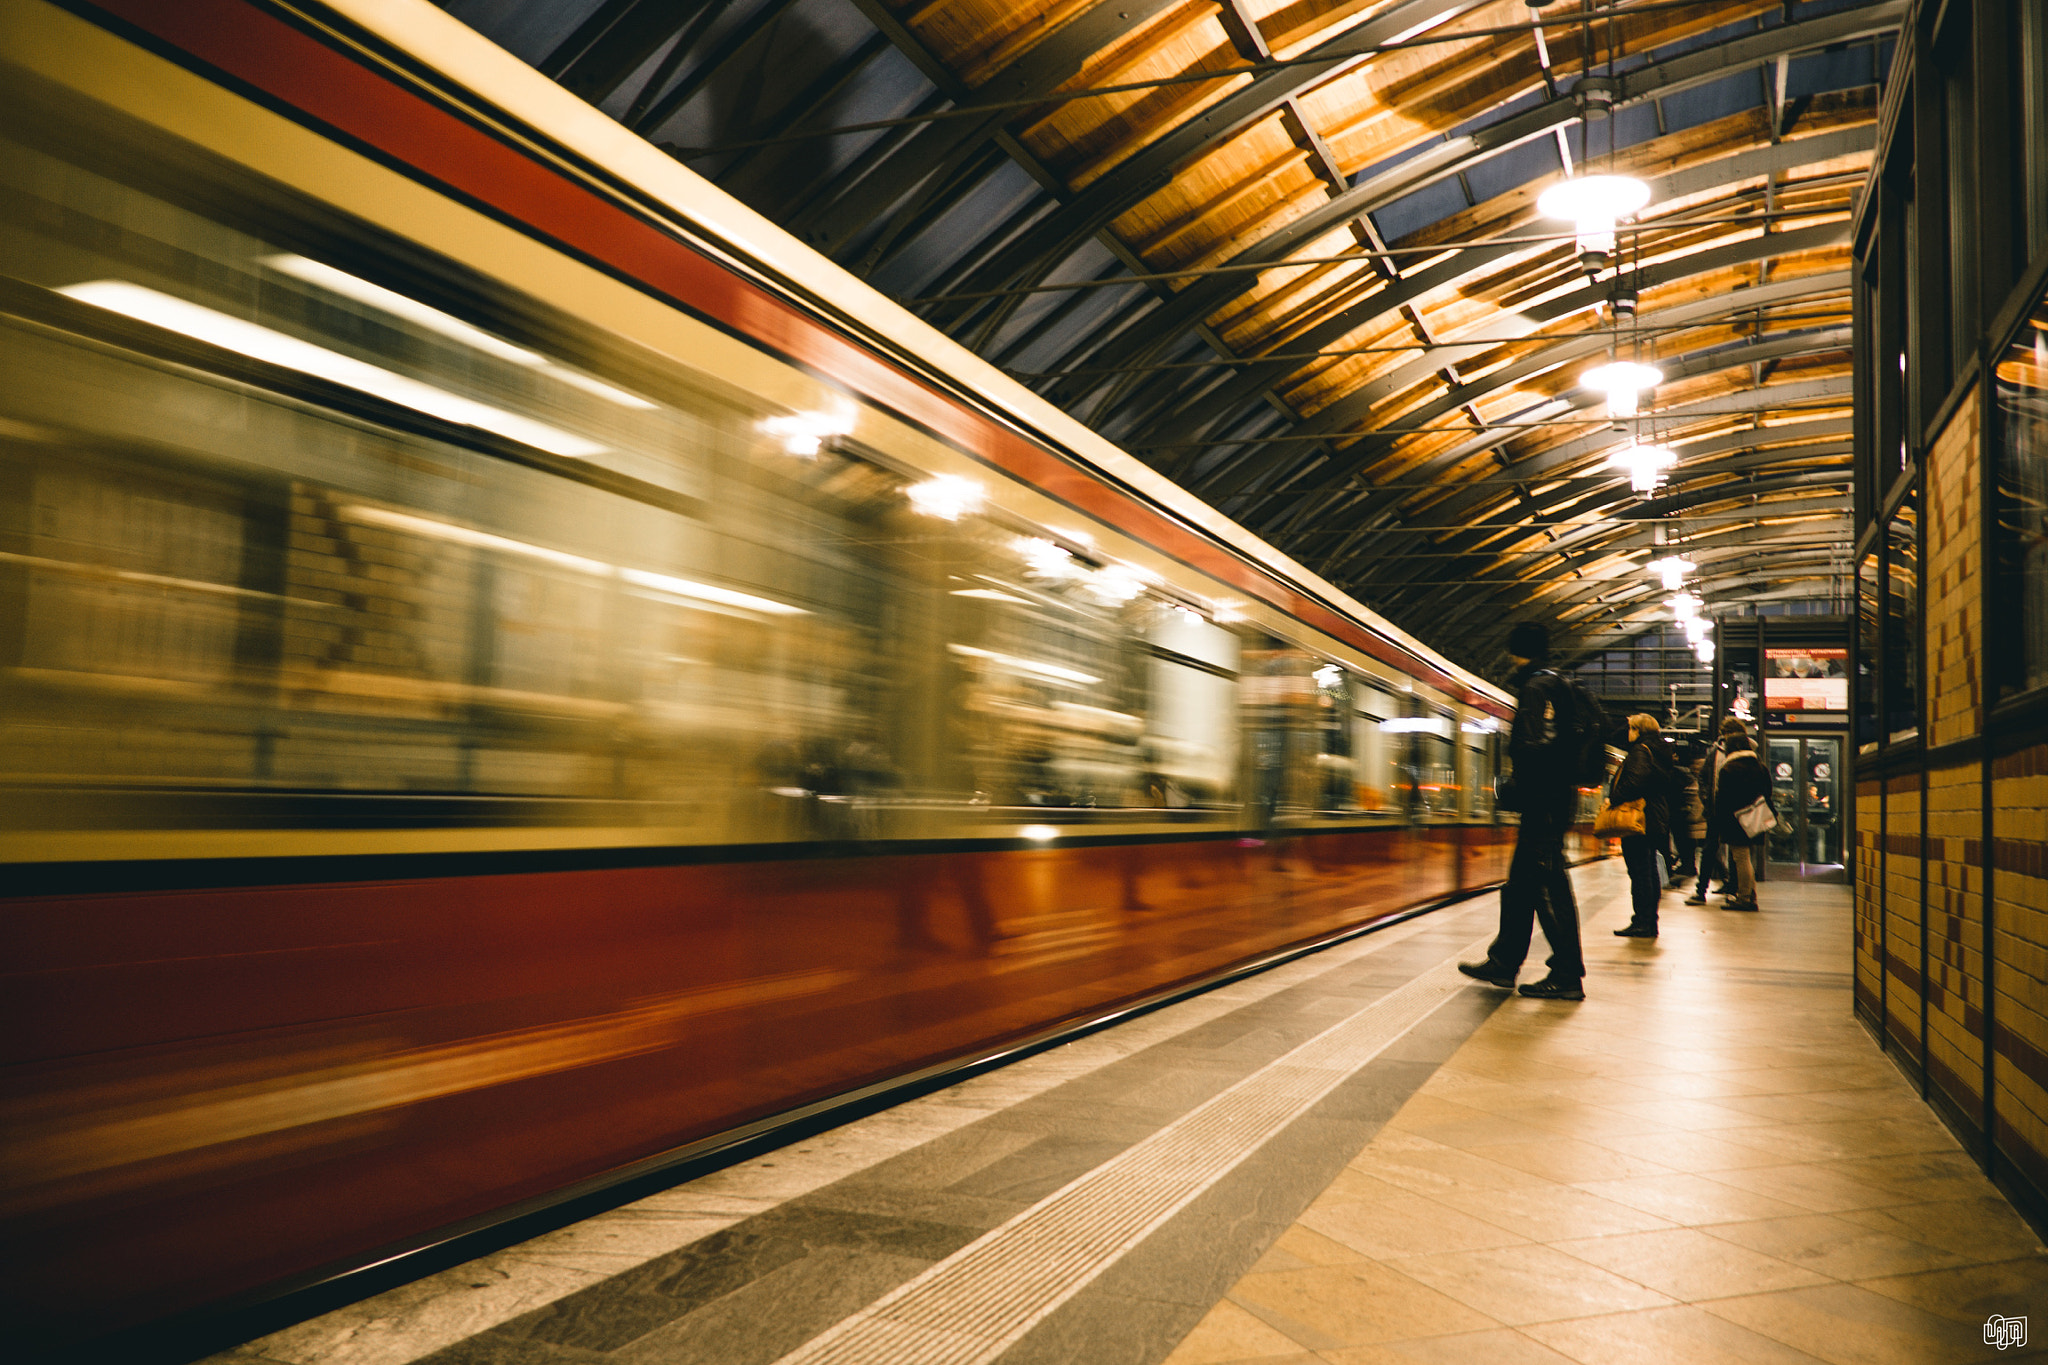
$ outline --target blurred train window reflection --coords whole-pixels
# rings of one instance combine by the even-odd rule
[[[859,413],[828,391],[803,411],[683,374],[468,272],[286,205],[242,203],[234,186],[152,185],[147,170],[101,171],[82,158],[0,139],[0,271],[11,302],[0,314],[0,664],[5,670],[3,829],[595,827],[631,840],[724,841],[948,836],[1007,821],[1232,821],[1249,798],[1270,818],[1360,807],[1352,679],[1284,641],[1248,638],[1138,567],[984,506],[973,479],[892,473],[915,460],[845,444]]]

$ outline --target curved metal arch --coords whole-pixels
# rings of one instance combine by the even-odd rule
[[[1770,144],[1650,180],[1653,202],[1665,202],[1873,149],[1875,126],[1859,125],[1791,142]],[[1381,290],[1286,342],[1289,351],[1309,351],[1332,345],[1436,290],[1470,277],[1530,246],[1526,243],[1499,243],[1459,249],[1448,259],[1388,282]],[[1165,443],[1199,437],[1217,422],[1311,362],[1289,361],[1262,363],[1245,363],[1223,385],[1200,393],[1197,381],[1179,380],[1165,393],[1135,394],[1126,407],[1133,411],[1146,402],[1152,412],[1171,407],[1176,415],[1149,437]],[[1495,348],[1452,342],[1429,349],[1404,371],[1415,382],[1439,369]],[[1216,312],[1255,287],[1256,275],[1220,276],[1229,293]],[[1148,318],[1147,333],[1170,326],[1179,298]],[[1396,393],[1405,383],[1389,388],[1389,375],[1370,387]],[[1524,232],[1527,225],[1518,221],[1495,235]],[[1161,336],[1152,345],[1156,351],[1172,343]],[[1071,395],[1074,402],[1085,395],[1085,389]],[[1132,420],[1144,421],[1144,414],[1134,412]],[[1233,259],[1251,256],[1256,246]],[[1218,368],[1232,363],[1218,358]]]
[[[1754,414],[1807,401],[1851,397],[1853,387],[1847,375],[1768,386],[1712,397],[1661,410],[1655,419],[1674,425],[1709,416]],[[1469,519],[1479,505],[1499,497],[1495,487],[1466,487],[1429,509],[1428,518],[1413,518],[1401,524],[1405,533],[1420,528],[1489,536],[1528,519],[1522,508],[1506,520],[1490,519],[1473,524]],[[1606,448],[1613,434],[1604,431],[1552,448],[1505,467],[1499,474],[1527,483],[1556,477],[1563,469]],[[1358,534],[1365,535],[1378,528],[1364,528]]]
[[[791,221],[789,229],[823,252],[836,254],[881,216],[902,204],[895,218],[907,223],[920,205],[943,191],[950,176],[1006,128],[1018,113],[1013,101],[1049,95],[1082,71],[1089,59],[1181,0],[1101,0],[1051,33],[969,93],[961,86],[953,106],[955,111],[996,104],[983,118],[956,118],[930,123],[905,140],[880,163],[844,183],[831,186]]]
[[[1577,334],[1489,374],[1475,383],[1455,387],[1433,401],[1401,416],[1403,427],[1424,425],[1491,398],[1539,374],[1607,349],[1613,340],[1612,334]],[[1667,263],[1656,272],[1646,272],[1646,287],[1656,287],[1708,271],[1753,264],[1784,254],[1847,244],[1849,225],[1845,222],[1754,238],[1709,249]],[[1372,463],[1393,453],[1405,437],[1400,433],[1366,433],[1348,445],[1334,448],[1318,443],[1313,451],[1330,450],[1327,462],[1314,467],[1323,476],[1316,487],[1335,493]],[[1343,434],[1340,429],[1370,417],[1372,408],[1387,397],[1367,388],[1345,397],[1294,428],[1291,434],[1305,437]],[[1414,474],[1427,478],[1521,434],[1520,427],[1483,429],[1466,442],[1432,457]],[[1550,321],[1605,300],[1606,288],[1590,284],[1528,314],[1533,320]],[[1745,297],[1738,303],[1718,299],[1719,308],[1700,310],[1703,318],[1744,311],[1771,304]],[[1825,291],[1790,280],[1775,299],[1809,297]],[[1368,516],[1387,504],[1367,487]],[[1831,273],[1823,278],[1846,282],[1846,273]],[[1305,451],[1296,463],[1312,457]],[[1197,491],[1214,485],[1195,484]]]
[[[1850,520],[1844,513],[1821,522],[1803,523],[1798,532],[1772,536],[1751,543],[1718,545],[1712,549],[1683,545],[1663,547],[1667,553],[1683,553],[1698,566],[1686,586],[1694,590],[1727,575],[1726,561],[1745,559],[1761,553],[1786,556],[1788,560],[1814,557],[1839,558],[1839,544],[1845,543]],[[1545,609],[1560,612],[1599,601],[1605,594],[1629,591],[1629,601],[1644,594],[1663,595],[1662,583],[1646,580],[1617,587],[1615,579],[1575,581],[1560,593],[1546,594],[1539,599]],[[1825,552],[1813,547],[1830,546]],[[1824,527],[1828,533],[1824,538],[1820,533]],[[1531,598],[1532,608],[1539,600]]]
[[[1828,470],[1719,484],[1630,506],[1598,522],[1555,539],[1544,549],[1567,561],[1573,552],[1595,557],[1603,552],[1604,545],[1634,522],[1650,522],[1682,514],[1709,515],[1719,503],[1740,504],[1755,498],[1846,484],[1846,477]],[[1439,589],[1432,597],[1405,610],[1391,602],[1380,609],[1397,618],[1431,609],[1433,619],[1448,627],[1476,610],[1497,608],[1497,600],[1462,589],[1455,595],[1460,600],[1445,614],[1434,613],[1434,599],[1451,595],[1448,589]],[[1840,506],[1840,498],[1830,498],[1811,506],[1804,500],[1786,499],[1766,512],[1757,503],[1756,518],[1803,515],[1814,510],[1831,510]],[[1346,584],[1348,590],[1379,607],[1369,584]],[[1512,587],[1527,580],[1502,580],[1503,587]]]
[[[1504,599],[1518,594],[1528,601],[1541,595],[1526,590],[1555,580],[1534,576],[1497,579],[1463,579],[1455,589],[1441,585],[1413,604],[1398,604],[1391,609],[1435,616],[1446,611],[1446,623],[1478,610],[1500,610]],[[1582,557],[1610,557],[1635,551],[1627,534],[1612,534],[1609,539],[1578,546]],[[1756,519],[1809,515],[1804,512],[1794,512],[1792,498],[1778,503],[1761,503]],[[1774,491],[1838,485],[1848,479],[1814,479],[1804,482],[1788,477]],[[1834,515],[1840,499],[1823,499],[1811,512]],[[1741,485],[1723,485],[1735,488],[1742,496],[1721,501],[1741,501],[1741,497],[1755,495],[1755,487],[1746,481]],[[1847,540],[1847,523],[1835,517],[1828,525],[1838,527],[1844,545]],[[1513,604],[1507,604],[1509,622],[1520,619]],[[1573,602],[1574,598],[1541,598],[1546,602]],[[1496,585],[1489,590],[1476,586],[1484,581]],[[1712,508],[1712,501],[1701,501],[1700,509]],[[1676,553],[1684,546],[1666,546]],[[1708,550],[1696,546],[1704,556]],[[1607,579],[1588,579],[1597,583]]]
[[[1438,0],[1412,0],[1318,48],[1332,52],[1330,63],[1288,67],[1216,103],[1124,161],[968,276],[961,292],[1008,289],[1044,276],[1100,229],[1155,191],[1177,168],[1209,152],[1294,96],[1361,58],[1344,51],[1382,42],[1413,26],[1432,8],[1457,8]],[[1628,72],[1617,79],[1615,110],[1764,66],[1795,53],[1880,34],[1898,28],[1906,0],[1880,0],[1873,4],[1744,35]],[[1409,160],[1314,212],[1325,232],[1379,202],[1386,202],[1458,173],[1481,161],[1576,121],[1582,115],[1576,96],[1566,94]],[[936,324],[956,330],[974,314],[975,305],[935,306],[930,315]],[[1016,300],[996,301],[996,310],[1005,316]],[[1307,241],[1298,229],[1288,235]]]
[[[1811,442],[1792,449],[1780,447],[1760,451],[1752,442],[1731,445],[1725,454],[1689,463],[1688,479],[1711,478],[1724,479],[1730,475],[1752,475],[1761,470],[1784,469],[1787,474],[1814,475],[1836,471],[1844,485],[1850,481],[1852,442],[1845,440]],[[1543,503],[1521,507],[1524,520],[1505,524],[1496,529],[1510,534],[1532,521],[1578,516],[1603,516],[1631,507],[1642,499],[1624,481],[1612,473],[1575,479]],[[1395,580],[1369,578],[1356,581],[1392,604],[1406,605],[1406,594],[1419,589],[1425,593],[1417,602],[1426,607],[1434,601],[1438,589],[1433,572],[1417,571]],[[1496,560],[1499,552],[1483,548],[1461,553],[1465,560]],[[1683,490],[1687,479],[1668,484],[1674,495]],[[1611,553],[1604,545],[1598,553]]]
[[[1480,6],[1486,0],[1406,0],[1304,54],[1306,61],[1255,77],[1136,152],[1066,202],[1061,208],[968,277],[961,292],[1007,289],[1035,274],[1046,274],[1101,229],[1167,182],[1175,170],[1207,153],[1319,83],[1367,59],[1365,50],[1423,26],[1431,26]],[[933,322],[952,331],[981,309],[978,304],[940,304],[929,312]],[[1017,300],[994,300],[989,310],[998,318],[1009,315]]]
[[[1565,481],[1539,496],[1525,491],[1511,511],[1473,523],[1466,518],[1484,489],[1469,487],[1399,523],[1403,535],[1434,525],[1466,532],[1465,542],[1474,534],[1488,534],[1557,512],[1580,499],[1589,478],[1594,488],[1617,486],[1614,478],[1569,473],[1569,467],[1609,452],[1621,442],[1611,429],[1602,429],[1501,471],[1526,487],[1529,483]],[[1773,427],[1757,427],[1693,441],[1677,438],[1686,471],[1675,483],[1697,474],[1699,462],[1729,451],[1761,449],[1769,443],[1777,459],[1796,459],[1785,433],[1810,427],[1809,422]],[[1681,423],[1721,414],[1716,410],[1703,410],[1702,405],[1721,403],[1727,395],[1660,412],[1659,421]],[[1768,350],[1762,346],[1727,352],[1732,358],[1727,366],[1702,367],[1701,373],[1767,359]],[[1390,529],[1382,522],[1352,529],[1340,551],[1369,541],[1375,533]],[[1759,401],[1753,411],[1767,412],[1772,404]],[[1773,386],[1741,392],[1768,394]],[[1502,495],[1497,484],[1489,497],[1496,500]],[[1445,508],[1453,502],[1459,506],[1446,516]]]

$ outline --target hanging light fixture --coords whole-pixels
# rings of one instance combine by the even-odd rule
[[[1667,591],[1676,592],[1682,587],[1685,575],[1697,568],[1696,564],[1679,556],[1673,555],[1646,563],[1645,568],[1660,575],[1663,586]]]
[[[1591,175],[1568,179],[1547,189],[1538,198],[1538,211],[1545,216],[1573,222],[1579,260],[1589,275],[1597,275],[1609,265],[1616,248],[1616,231],[1619,221],[1640,211],[1650,201],[1650,186],[1631,177],[1614,175]]]
[[[1653,493],[1663,481],[1665,471],[1676,464],[1676,457],[1666,447],[1655,445],[1644,445],[1632,441],[1609,458],[1609,467],[1629,472],[1632,490],[1647,496]]]
[[[1618,423],[1637,415],[1640,411],[1642,394],[1655,388],[1664,378],[1662,371],[1654,366],[1631,361],[1616,361],[1597,366],[1580,376],[1584,385],[1606,392],[1609,416]]]
[[[1711,665],[1715,659],[1716,647],[1712,640],[1702,640],[1695,646],[1695,651],[1700,663],[1704,665]]]
[[[1682,624],[1698,619],[1698,610],[1702,600],[1690,592],[1680,592],[1672,597],[1669,604],[1673,612],[1674,620]]]

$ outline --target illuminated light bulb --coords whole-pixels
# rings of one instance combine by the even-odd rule
[[[1668,591],[1676,592],[1681,588],[1686,574],[1697,568],[1696,564],[1679,556],[1671,556],[1649,562],[1645,568],[1661,576],[1663,587]]]
[[[1322,688],[1334,688],[1341,682],[1343,674],[1341,669],[1337,665],[1327,664],[1315,670],[1313,675],[1314,679]]]
[[[909,487],[906,491],[911,507],[921,514],[949,521],[958,521],[961,517],[979,512],[984,502],[985,493],[982,487],[971,480],[951,475],[941,475]]]
[[[1106,606],[1121,606],[1141,595],[1151,583],[1150,576],[1141,571],[1119,564],[1111,564],[1091,574],[1087,586],[1089,591]]]
[[[1643,182],[1626,176],[1594,175],[1565,180],[1543,192],[1538,201],[1538,211],[1545,216],[1573,222],[1579,259],[1586,270],[1594,275],[1605,268],[1616,248],[1616,227],[1620,220],[1641,210],[1650,200],[1650,187]]]
[[[1609,468],[1627,471],[1630,475],[1632,490],[1648,496],[1663,482],[1664,472],[1676,463],[1676,456],[1665,447],[1632,442],[1608,458]]]
[[[1669,599],[1675,622],[1686,623],[1696,619],[1701,600],[1696,595],[1689,592],[1681,592]]]
[[[1584,385],[1605,391],[1610,418],[1619,420],[1633,417],[1640,411],[1642,393],[1654,389],[1664,378],[1662,371],[1656,367],[1633,362],[1622,361],[1605,364],[1587,371],[1581,378]]]
[[[850,405],[845,405],[832,412],[803,412],[765,419],[761,424],[764,431],[781,440],[787,453],[804,458],[812,458],[819,454],[826,440],[851,433],[854,428],[855,413]]]
[[[1695,648],[1704,641],[1712,628],[1711,623],[1704,618],[1696,615],[1684,620],[1683,624],[1689,645]]]
[[[1059,837],[1060,831],[1055,827],[1044,825],[1028,825],[1019,830],[1022,838],[1035,842],[1049,842]]]
[[[1703,640],[1695,646],[1698,659],[1703,666],[1713,663],[1716,653],[1716,646],[1712,640]]]
[[[1050,540],[1034,537],[1018,538],[1013,545],[1030,572],[1037,577],[1058,581],[1073,576],[1079,569],[1070,552]]]

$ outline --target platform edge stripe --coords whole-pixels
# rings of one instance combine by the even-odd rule
[[[1093,1169],[781,1358],[774,1365],[985,1365],[1393,1043],[1466,987],[1452,957],[1282,1055],[1107,1162]],[[1483,938],[1459,956],[1485,947]]]

